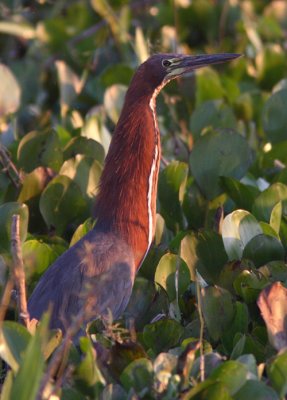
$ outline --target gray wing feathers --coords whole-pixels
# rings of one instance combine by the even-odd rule
[[[95,319],[100,316],[105,316],[110,308],[114,318],[118,318],[125,308],[130,297],[134,280],[134,261],[132,251],[126,243],[115,235],[98,232],[93,230],[57,259],[55,263],[44,273],[29,300],[28,307],[31,318],[40,319],[42,314],[52,305],[51,327],[65,329],[71,321],[72,317],[82,311],[89,310],[90,314],[89,320]]]

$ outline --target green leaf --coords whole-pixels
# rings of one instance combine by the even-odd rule
[[[235,116],[231,108],[225,105],[222,100],[216,100],[214,101],[207,101],[198,106],[194,111],[190,119],[190,129],[192,133],[194,140],[197,140],[204,128],[210,127],[215,128],[236,128],[236,121]]]
[[[177,161],[172,161],[164,170],[160,172],[159,178],[158,189],[158,196],[160,203],[161,207],[160,211],[165,220],[167,227],[171,229],[175,229],[175,227],[183,227],[183,215],[181,205],[183,201],[184,194],[187,180],[188,169],[188,165],[185,163]]]
[[[253,206],[253,213],[257,219],[264,221],[269,223],[273,208],[278,202],[287,200],[287,186],[281,183],[275,183],[269,187],[260,194],[256,199]]]
[[[182,205],[182,208],[186,218],[187,218],[189,227],[193,229],[198,229],[204,226],[205,217],[207,204],[206,200],[201,193],[197,185],[193,182],[192,184],[187,187]]]
[[[286,351],[276,356],[271,362],[267,364],[267,375],[270,381],[272,386],[278,393],[281,399],[282,398],[287,394],[287,353]]]
[[[223,383],[228,390],[232,397],[246,382],[247,378],[247,372],[246,367],[237,361],[230,360],[217,367],[216,370],[211,374],[210,378],[222,383]]]
[[[70,242],[70,247],[72,246],[84,236],[92,229],[94,228],[96,221],[91,218],[88,218],[84,223],[79,225],[74,233]]]
[[[226,130],[224,131],[215,131],[209,132],[198,139],[193,148],[190,158],[190,167],[193,175],[203,194],[210,200],[222,193],[219,179],[222,175],[239,179],[244,176],[252,161],[252,154],[246,141],[241,135],[235,132]]]
[[[247,305],[243,303],[237,301],[235,304],[235,311],[233,319],[229,327],[225,329],[222,335],[222,342],[225,348],[231,353],[233,349],[233,344],[235,335],[239,332],[240,333],[245,334],[248,332],[249,316]]]
[[[266,133],[269,141],[273,143],[277,143],[286,139],[287,120],[287,116],[285,111],[287,107],[287,90],[285,89],[272,94],[267,101],[262,111],[263,126]]]
[[[57,232],[61,235],[63,233],[69,223],[75,222],[84,217],[87,211],[87,205],[76,183],[66,176],[61,176],[59,175],[52,180],[45,189],[40,198],[40,211],[46,223],[49,227],[55,227]]]
[[[14,75],[6,65],[0,63],[0,120],[7,115],[16,112],[20,105],[21,89]],[[2,23],[3,25],[3,20]]]
[[[267,235],[261,234],[252,238],[247,244],[244,249],[243,254],[243,258],[251,260],[255,265],[257,267],[261,266],[271,261],[284,260],[285,252],[283,247],[281,243],[275,237]]]
[[[225,331],[226,329],[230,328],[233,319],[235,314],[235,310],[231,294],[227,290],[217,287],[209,286],[201,289],[202,303],[202,309],[204,318],[209,334],[213,340],[217,341]]]
[[[13,377],[14,375],[12,370],[9,370],[6,375],[5,380],[1,389],[1,400],[10,400],[11,398],[11,392],[13,385]]]
[[[140,331],[144,328],[145,324],[149,323],[152,320],[157,316],[163,313],[168,314],[169,303],[167,295],[165,291],[160,286],[149,280],[139,276],[135,278],[132,294],[127,307],[124,313],[125,317],[129,320],[133,320],[135,324],[136,329]]]
[[[188,268],[186,264],[177,256],[173,254],[165,254],[161,259],[156,269],[155,276],[155,281],[163,287],[167,291],[170,301],[176,300],[177,296],[177,290],[178,292],[178,296],[180,296],[184,293],[188,286],[190,282],[190,273]]]
[[[0,353],[1,357],[13,370],[15,373],[18,369],[20,364],[25,350],[29,342],[31,336],[27,330],[20,324],[13,321],[4,321],[0,333]]]
[[[219,76],[217,72],[211,68],[207,67],[206,68],[198,70],[196,74],[196,105],[198,106],[205,101],[209,100],[218,99],[222,99],[224,96],[224,90],[221,84]]]
[[[64,160],[67,160],[79,154],[96,159],[100,164],[103,164],[105,156],[105,152],[103,146],[95,140],[81,136],[79,137],[75,137],[70,140],[65,147],[63,152]]]
[[[125,368],[121,375],[120,380],[122,384],[127,391],[133,388],[138,394],[144,390],[145,393],[148,393],[152,386],[153,382],[153,370],[151,361],[145,358],[141,358],[133,361]]]
[[[242,257],[244,249],[247,243],[254,237],[262,233],[262,229],[260,225],[254,217],[254,216],[247,211],[243,210],[236,210],[225,217],[223,221],[222,228],[222,237],[225,249],[230,261],[231,260],[240,260]]]
[[[277,234],[279,234],[281,221],[282,217],[282,202],[280,201],[273,207],[270,218],[270,224],[271,226]]]
[[[20,142],[17,154],[19,165],[22,168],[27,172],[30,172],[39,166],[43,166],[50,167],[57,172],[62,164],[63,159],[63,155],[58,136],[55,131],[43,131],[45,132],[32,131],[24,136]]]
[[[15,213],[20,216],[20,236],[21,242],[25,241],[27,234],[28,225],[29,213],[28,207],[24,204],[16,202],[3,203],[5,204],[0,205],[0,252],[9,252],[11,245],[11,231],[12,217]]]
[[[81,190],[82,194],[86,197],[90,199],[94,199],[96,195],[100,178],[102,172],[102,168],[98,161],[93,158],[78,154],[74,157],[64,162],[59,172],[59,175],[66,176],[72,180],[78,185]]]
[[[260,381],[252,380],[248,380],[239,390],[234,396],[233,398],[236,400],[245,400],[249,399],[256,400],[279,400],[279,396],[277,394],[271,387],[267,386],[264,382]]]
[[[244,299],[245,303],[249,304],[256,301],[259,294],[261,290],[265,287],[268,282],[267,278],[261,274],[253,272],[255,271],[243,270],[235,279],[233,284],[237,295],[241,296]]]
[[[15,378],[11,392],[11,400],[30,400],[35,398],[40,385],[43,373],[44,367],[44,358],[41,349],[41,344],[40,331],[37,331],[35,335],[31,337],[30,341],[23,355],[22,361],[19,368]]]
[[[246,210],[251,211],[255,198],[259,195],[260,191],[256,188],[254,186],[246,185],[242,183],[235,179],[228,177],[221,177],[220,182],[222,186],[225,191],[235,203],[237,207]]]
[[[150,324],[145,325],[143,332],[143,340],[145,344],[148,348],[152,349],[155,354],[159,354],[161,352],[166,351],[173,347],[177,346],[184,332],[184,328],[179,323],[174,320],[168,319],[162,319],[158,321]]]

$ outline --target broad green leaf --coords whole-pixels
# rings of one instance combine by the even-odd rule
[[[281,47],[276,44],[267,44],[262,46],[261,50],[257,53],[255,61],[256,61],[257,73],[257,79],[262,87],[265,89],[270,90],[278,80],[280,77],[284,77],[286,62],[286,55],[284,51]]]
[[[182,204],[182,208],[185,216],[188,222],[188,226],[192,229],[199,229],[203,227],[205,222],[207,202],[200,191],[197,185],[193,182],[191,185],[187,185],[187,187]]]
[[[257,219],[264,221],[269,223],[273,208],[278,202],[287,200],[287,186],[281,183],[275,183],[269,187],[260,194],[256,199],[253,206],[253,213]],[[284,210],[284,203],[283,208]]]
[[[262,229],[257,221],[252,214],[247,211],[243,210],[236,210],[224,218],[222,226],[222,237],[225,249],[230,261],[231,260],[240,260],[242,257],[244,249],[247,243],[254,237],[262,233]]]
[[[46,185],[53,176],[53,172],[48,168],[38,167],[30,173],[25,175],[22,185],[21,191],[18,198],[18,202],[25,202],[37,196],[42,192]]]
[[[202,303],[202,310],[204,318],[209,334],[213,340],[217,341],[226,330],[231,327],[231,324],[235,314],[235,310],[233,302],[232,297],[228,291],[222,288],[209,286],[201,289]]]
[[[285,111],[287,106],[287,89],[282,90],[274,93],[270,97],[265,104],[262,112],[263,126],[266,133],[269,141],[273,143],[277,143],[286,139],[287,120],[287,116]]]
[[[0,119],[11,113],[16,112],[20,105],[21,89],[14,75],[9,68],[5,65],[0,63]],[[1,31],[1,24],[0,29]],[[2,23],[3,25],[3,20]]]
[[[247,244],[244,249],[242,257],[250,260],[254,263],[257,268],[271,261],[284,260],[285,252],[283,247],[280,241],[274,237],[269,235],[259,234],[251,239]]]
[[[143,332],[143,340],[146,347],[152,349],[154,353],[158,354],[161,352],[169,350],[171,348],[179,345],[179,342],[184,332],[184,329],[181,324],[171,319],[162,319],[150,324],[145,325]]]
[[[100,81],[104,88],[110,87],[114,84],[119,84],[119,83],[123,85],[128,86],[130,82],[133,75],[133,70],[129,65],[125,64],[117,63],[118,64],[108,65],[107,67],[103,72],[100,77]]]
[[[104,103],[105,109],[108,115],[112,121],[116,124],[119,118],[124,102],[125,95],[127,90],[126,86],[118,84],[115,84],[106,89],[104,96]]]
[[[261,290],[265,287],[268,282],[267,278],[261,274],[253,272],[255,271],[243,270],[235,279],[233,284],[237,295],[241,296],[244,300],[246,304],[249,304],[255,302]]]
[[[287,353],[286,351],[276,356],[272,361],[267,364],[267,375],[271,383],[272,387],[276,390],[280,397],[280,398],[284,398],[287,393]]]
[[[196,76],[196,103],[197,107],[202,103],[207,100],[222,99],[224,96],[224,90],[221,84],[219,76],[217,72],[213,68],[206,67],[197,71]]]
[[[256,400],[279,400],[279,396],[277,394],[271,387],[266,385],[265,383],[261,381],[251,380],[247,380],[245,384],[241,387],[237,393],[233,395],[234,400],[245,400],[249,399]]]
[[[144,327],[149,322],[159,315],[164,313],[166,314],[168,313],[169,303],[167,295],[165,291],[161,287],[153,282],[142,277],[138,276],[135,280],[133,288],[132,294],[127,307],[124,313],[125,316],[128,320],[132,319],[134,321],[136,329],[141,331]]]
[[[63,233],[69,223],[75,222],[84,217],[87,211],[87,205],[85,200],[84,200],[78,185],[68,177],[59,175],[52,180],[45,189],[40,198],[40,211],[46,223],[49,227],[55,227],[59,234]]]
[[[17,371],[22,360],[23,355],[31,337],[27,329],[20,324],[13,321],[4,321],[0,333],[0,353],[1,357],[12,369],[15,373]]]
[[[77,156],[75,155],[80,154],[96,159],[101,164],[103,164],[105,154],[103,146],[95,140],[81,136],[79,137],[75,137],[70,140],[65,147],[63,154],[64,156],[64,160],[67,160],[71,158]]]
[[[246,305],[246,304],[237,301],[235,304],[235,311],[233,319],[229,327],[223,332],[222,337],[222,343],[223,343],[225,348],[230,352],[230,354],[233,349],[233,343],[235,335],[239,332],[245,335],[248,331],[249,317],[248,309]]]
[[[165,254],[161,259],[156,269],[155,276],[155,282],[159,284],[167,291],[170,301],[176,300],[177,296],[177,291],[179,297],[184,293],[188,286],[190,282],[190,273],[188,268],[184,261],[180,257],[173,254]]]
[[[11,398],[11,392],[13,385],[13,379],[14,375],[12,370],[9,370],[6,375],[4,382],[1,389],[1,400],[10,400]]]
[[[270,218],[270,224],[271,226],[277,234],[279,234],[281,221],[282,217],[282,202],[280,201],[273,207]]]
[[[88,218],[83,224],[80,224],[74,233],[70,242],[70,247],[72,246],[85,235],[92,229],[94,228],[96,221],[95,222],[92,218]]]
[[[220,176],[226,176],[238,179],[244,176],[252,162],[252,154],[247,142],[241,135],[235,132],[226,130],[209,132],[198,139],[193,148],[190,157],[190,167],[193,175],[203,194],[210,200],[214,198],[223,192],[220,186]]]
[[[0,205],[0,252],[9,252],[11,245],[11,231],[12,217],[15,213],[20,216],[20,238],[22,242],[26,239],[28,226],[29,212],[28,207],[24,204],[16,202],[8,202]]]
[[[18,149],[17,154],[19,165],[22,168],[27,172],[30,172],[39,166],[43,166],[52,168],[53,170],[58,171],[61,165],[63,160],[63,156],[58,136],[55,131],[32,131],[24,136],[21,140]]]
[[[101,394],[101,399],[110,400],[126,400],[127,396],[127,392],[125,391],[121,385],[115,383],[111,383],[111,384],[106,385]],[[70,397],[68,397],[65,399],[62,400],[72,400],[74,399],[70,399]]]
[[[124,369],[121,375],[120,380],[123,386],[127,391],[133,388],[138,394],[145,389],[148,391],[151,389],[153,382],[153,369],[151,361],[145,358],[141,358],[133,361]]]
[[[254,186],[246,185],[235,179],[230,177],[221,177],[220,182],[222,186],[225,191],[235,203],[237,207],[249,211],[251,211],[253,203],[255,199],[260,193],[259,189],[255,188]]]
[[[173,161],[162,171],[159,176],[158,191],[158,196],[161,206],[160,211],[165,220],[167,227],[174,230],[176,226],[177,227],[183,227],[183,215],[181,205],[183,201],[184,195],[187,179],[188,169],[188,165],[185,163],[177,161]]]
[[[213,101],[207,101],[198,106],[194,111],[191,116],[190,121],[190,129],[193,137],[196,141],[201,134],[204,128],[212,127],[213,128],[236,128],[236,121],[235,116],[231,108],[225,105],[222,100],[215,100]]]
[[[30,400],[35,398],[40,385],[43,374],[44,366],[44,357],[41,350],[41,342],[40,333],[39,331],[33,336],[32,336],[22,358],[22,361],[16,375],[11,392],[11,400]]]
[[[94,199],[96,195],[100,178],[102,172],[102,168],[99,162],[93,158],[84,155],[78,154],[73,158],[71,158],[64,162],[59,172],[59,175],[66,176],[79,186],[83,195],[89,199]]]
[[[222,383],[223,383],[228,390],[231,396],[232,396],[246,383],[247,379],[247,372],[246,367],[237,361],[229,360],[221,365],[211,374],[210,378]]]

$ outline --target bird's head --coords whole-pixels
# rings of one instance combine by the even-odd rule
[[[240,54],[226,53],[221,54],[205,55],[191,55],[169,54],[157,54],[153,55],[141,65],[135,75],[135,79],[143,79],[147,88],[148,86],[152,91],[162,87],[171,80],[189,72],[209,65],[223,63],[234,59],[240,56]]]

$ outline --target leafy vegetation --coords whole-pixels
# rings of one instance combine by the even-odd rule
[[[103,326],[96,321],[90,327],[91,338],[80,338],[80,351],[63,339],[60,332],[49,332],[47,315],[38,328],[30,332],[18,322],[17,308],[12,300],[0,332],[0,356],[7,363],[2,365],[2,399],[32,400],[54,396],[63,399],[236,399],[282,399],[287,395],[286,310],[287,192],[287,60],[286,51],[287,7],[284,1],[269,2],[258,0],[251,2],[197,0],[178,0],[173,2],[108,0],[33,0],[17,1],[3,0],[1,4],[0,39],[0,161],[3,167],[0,173],[0,282],[3,297],[11,266],[11,221],[13,213],[20,215],[22,250],[29,294],[41,275],[60,254],[92,227],[90,217],[104,160],[129,81],[136,67],[153,52],[206,53],[224,52],[243,53],[243,57],[227,65],[203,69],[168,85],[158,97],[157,111],[162,138],[163,157],[159,181],[157,222],[155,242],[138,274],[131,299],[122,319]]]

